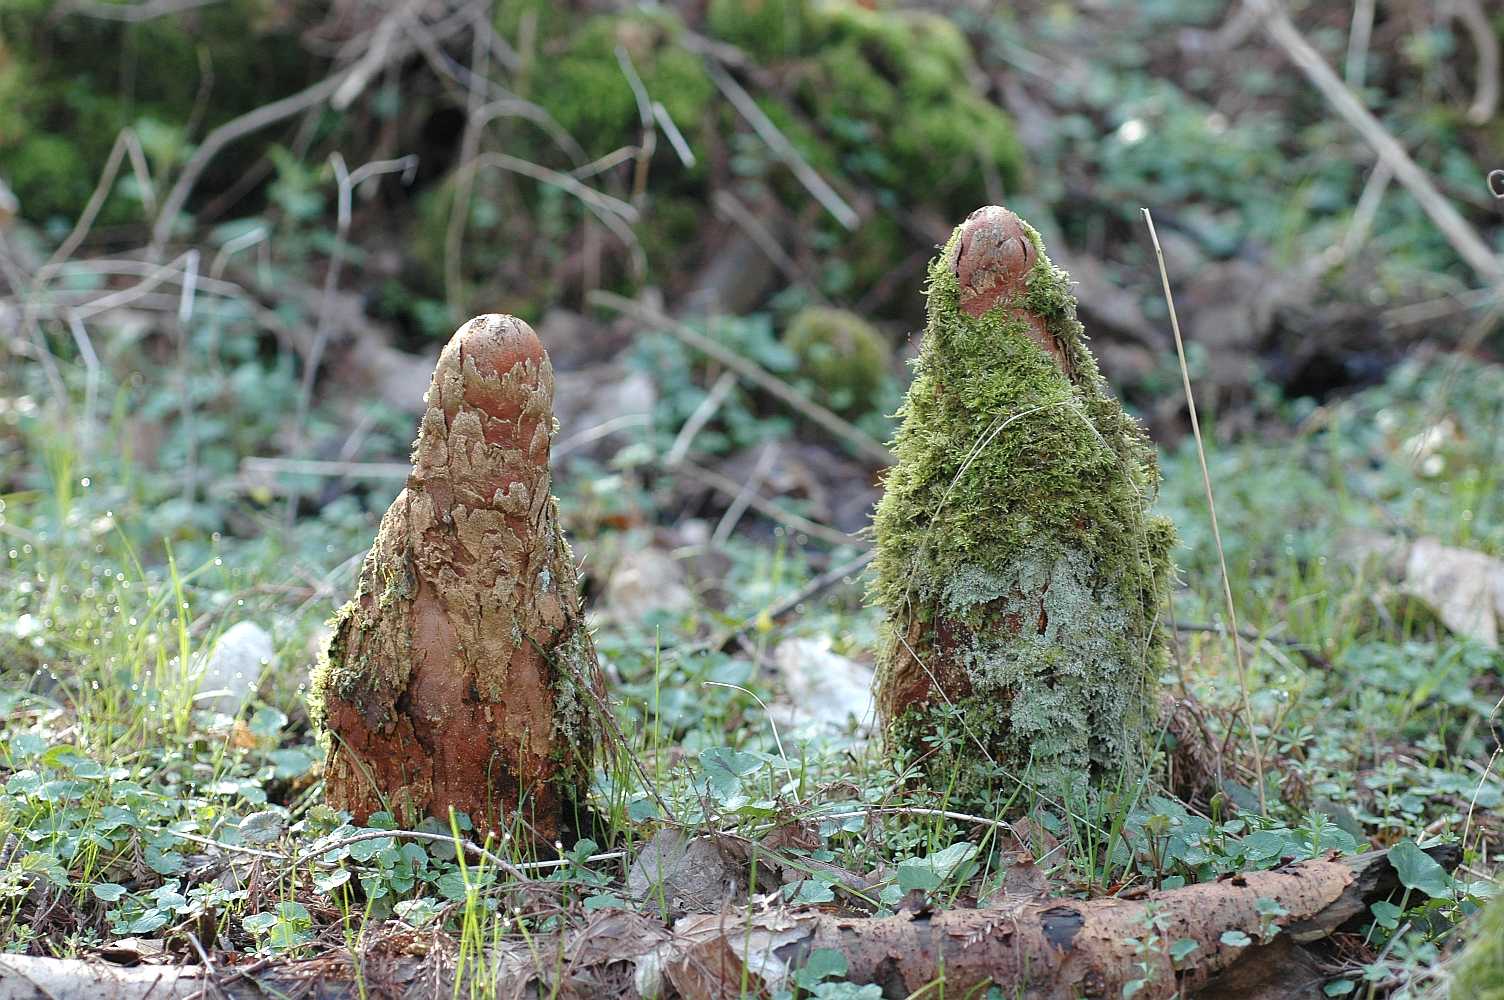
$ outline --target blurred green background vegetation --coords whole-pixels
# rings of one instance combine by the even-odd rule
[[[1386,844],[1431,830],[1464,837],[1474,869],[1447,912],[1389,955],[1385,976],[1434,964],[1453,920],[1473,912],[1504,834],[1496,815],[1455,823],[1472,795],[1492,811],[1502,791],[1490,769],[1504,672],[1498,650],[1381,585],[1384,570],[1346,556],[1421,537],[1504,558],[1504,401],[1497,287],[1491,287],[1241,5],[1201,0],[905,4],[859,0],[491,0],[0,0],[0,686],[12,772],[57,731],[95,758],[139,750],[152,769],[152,831],[191,815],[206,828],[266,803],[307,818],[318,759],[301,710],[307,667],[401,478],[433,356],[458,323],[479,312],[514,312],[538,328],[559,373],[556,487],[601,627],[596,638],[643,747],[768,749],[757,702],[728,683],[777,696],[764,654],[784,637],[818,638],[858,661],[870,654],[875,622],[853,586],[753,630],[751,644],[663,665],[657,649],[755,617],[861,547],[881,473],[850,439],[831,435],[674,334],[683,322],[879,440],[888,439],[923,319],[923,267],[954,225],[980,204],[1004,203],[1034,224],[1077,284],[1081,315],[1106,375],[1162,446],[1162,509],[1178,522],[1179,621],[1216,628],[1223,594],[1164,301],[1140,208],[1153,210],[1186,334],[1233,585],[1249,628],[1281,639],[1250,654],[1258,728],[1281,779],[1268,827]],[[1504,218],[1484,179],[1504,158],[1498,80],[1504,13],[1480,2],[1306,0],[1288,6],[1298,28],[1493,252],[1504,250]],[[226,752],[195,720],[185,669],[232,623],[266,622],[281,666],[261,682],[254,739]],[[0,817],[34,824],[28,864],[81,887],[98,844],[128,835],[30,801],[25,788],[0,795]],[[1248,752],[1226,650],[1191,638],[1179,671],[1235,754]],[[4,946],[67,953],[78,927],[106,928],[103,899],[78,902],[76,921],[27,927],[26,881],[0,881],[11,908]],[[663,554],[684,603],[641,602],[618,571],[643,550]],[[129,896],[108,918],[121,928],[155,910]],[[834,752],[810,755],[812,775],[844,781]],[[167,869],[184,845],[158,835],[149,845]],[[1249,860],[1232,852],[1198,869],[1210,876]],[[914,850],[923,835],[905,829],[880,846]],[[650,314],[624,312],[600,294],[627,296]]]

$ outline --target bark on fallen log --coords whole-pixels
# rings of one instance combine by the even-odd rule
[[[978,996],[986,984],[1028,998],[1120,997],[1127,981],[1148,978],[1137,997],[1319,997],[1322,980],[1313,957],[1302,947],[1362,921],[1368,904],[1396,893],[1400,883],[1386,851],[1351,858],[1302,862],[1274,871],[1243,873],[1210,883],[1148,894],[1141,899],[1023,900],[1005,906],[867,918],[784,910],[750,913],[742,909],[681,917],[671,931],[646,915],[607,911],[562,936],[537,935],[497,951],[485,979],[462,984],[460,992],[513,997],[606,998],[680,997],[697,1000],[763,995],[786,985],[817,949],[834,949],[845,955],[851,982],[879,984],[885,997],[905,997],[943,976],[947,995]],[[140,966],[126,969],[97,962],[0,955],[0,1000],[90,996],[97,1000],[163,1000],[217,993],[233,999],[296,993],[325,997],[450,995],[449,961],[410,957],[417,934],[384,960],[369,952],[361,958],[361,985],[354,980],[355,965],[344,955],[284,963],[235,979],[223,968],[213,977],[199,967]],[[1447,845],[1426,852],[1450,871],[1460,860],[1460,851]],[[1180,964],[1169,960],[1169,945],[1184,938],[1198,945]],[[1138,947],[1151,934],[1151,913],[1158,915],[1162,942],[1156,950]],[[1259,910],[1259,899],[1276,901],[1287,913],[1273,918]],[[1246,946],[1222,943],[1227,931],[1240,931],[1251,940]]]

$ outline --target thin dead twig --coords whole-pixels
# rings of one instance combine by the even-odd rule
[[[462,173],[488,167],[506,170],[558,187],[574,196],[602,222],[631,252],[633,272],[640,277],[646,271],[646,258],[639,241],[629,226],[638,222],[638,212],[632,205],[585,185],[572,176],[508,154],[492,152],[481,155],[459,169]]]
[[[1255,13],[1268,36],[1320,92],[1337,113],[1348,122],[1389,166],[1463,260],[1490,285],[1504,282],[1504,263],[1436,187],[1429,176],[1348,88],[1298,30],[1277,0],[1243,0],[1244,5]]]
[[[204,138],[179,174],[173,186],[163,201],[152,229],[148,250],[148,257],[159,258],[171,235],[172,228],[199,178],[216,156],[234,142],[331,99],[351,76],[366,70],[357,62],[292,95],[252,110],[214,129]],[[472,24],[472,15],[462,10],[426,32],[434,40],[446,39]],[[405,35],[393,39],[386,49],[383,66],[399,61],[413,51],[417,44]],[[386,15],[386,19],[400,20],[409,16],[408,7],[404,6]]]
[[[302,448],[304,427],[312,400],[313,385],[322,360],[322,354],[332,333],[333,303],[344,261],[348,235],[352,219],[353,192],[367,179],[400,171],[407,183],[411,182],[417,166],[417,156],[409,155],[393,160],[369,162],[349,172],[342,156],[336,152],[329,157],[337,180],[337,225],[334,244],[326,272],[316,330],[312,346],[305,362],[292,428],[295,446]],[[287,495],[285,522],[291,529],[302,493],[295,485]]]
[[[829,304],[829,299],[799,266],[759,218],[733,194],[723,189],[716,192],[713,198],[713,204],[718,212],[738,225],[773,264],[788,278],[802,287],[823,304]]]
[[[714,58],[708,58],[706,64],[709,74],[716,85],[775,155],[786,164],[809,193],[847,230],[855,230],[860,222],[860,216],[803,157],[747,92]]]
[[[1477,62],[1475,97],[1467,112],[1468,121],[1479,126],[1492,120],[1498,108],[1500,92],[1500,42],[1490,21],[1479,0],[1452,0],[1451,15],[1462,21],[1468,30],[1476,50]]]
[[[71,0],[61,6],[59,13],[77,14],[97,19],[129,23],[140,23],[160,17],[184,13],[193,9],[214,4],[221,0],[145,0],[145,2],[121,4],[97,2],[90,0]]]
[[[520,881],[528,881],[527,877],[516,865],[476,844],[444,834],[402,830],[367,830],[308,848],[293,857],[289,863],[290,868],[295,869],[308,861],[339,849],[361,842],[384,838],[412,840],[448,844],[479,858]]]
[[[784,509],[755,491],[747,491],[746,486],[720,473],[700,466],[687,460],[681,460],[680,467],[693,478],[736,501],[741,500],[752,509],[796,532],[802,533],[836,546],[856,545],[865,547],[871,544],[867,540],[843,532]]]
[[[1363,87],[1368,53],[1376,9],[1376,0],[1355,0],[1344,67],[1344,75],[1347,85],[1355,90],[1359,90]]]
[[[1149,210],[1144,208],[1143,213],[1155,251],[1174,337],[1193,434],[1195,439],[1219,562],[1225,600],[1232,632],[1236,635],[1239,631],[1233,597],[1215,508],[1213,491],[1181,334],[1163,253]],[[1258,782],[1258,795],[1261,814],[1267,812],[1262,753],[1251,703],[1248,679],[1240,645],[1235,636],[1232,642],[1243,710],[1253,750]]]
[[[728,370],[722,373],[679,431],[664,458],[663,463],[666,468],[673,469],[682,462],[695,438],[719,409],[736,382],[735,373]]]
[[[271,475],[282,474],[381,480],[405,480],[411,472],[411,466],[405,462],[378,463],[368,462],[310,460],[263,457],[246,457],[241,464],[241,472],[253,475]]]
[[[870,550],[819,575],[794,594],[745,619],[728,631],[701,642],[687,645],[670,647],[666,652],[683,657],[711,651],[722,651],[739,638],[752,631],[765,621],[777,621],[805,603],[862,571],[876,556],[875,548]]]
[[[457,174],[446,227],[443,262],[446,298],[450,311],[450,322],[460,322],[465,309],[460,264],[465,225],[469,215],[476,171],[463,169]],[[484,111],[488,111],[495,105],[485,105],[485,84],[489,51],[482,34],[477,31],[472,37],[472,64],[475,68],[470,77],[467,99],[467,118],[461,141],[460,163],[465,164],[472,162],[478,154],[483,125],[490,119],[481,117]]]
[[[642,138],[637,150],[631,196],[633,205],[641,205],[646,190],[649,167],[657,145],[657,136],[652,101],[641,78],[636,69],[626,48],[618,44],[614,53],[620,68],[633,94],[638,110]]]
[[[625,315],[644,325],[658,328],[670,333],[693,348],[714,359],[839,438],[849,443],[867,459],[885,466],[892,463],[892,453],[867,433],[825,407],[809,399],[758,365],[681,322],[639,302],[608,292],[597,290],[587,294],[587,301],[592,305]]]
[[[714,547],[723,546],[758,493],[777,458],[779,451],[777,442],[770,440],[763,445],[752,469],[720,520],[712,534],[710,544]]]

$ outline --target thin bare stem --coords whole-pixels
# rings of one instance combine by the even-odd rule
[[[1258,17],[1266,33],[1316,88],[1339,115],[1346,120],[1393,170],[1396,178],[1411,194],[1462,259],[1489,284],[1504,282],[1504,264],[1477,232],[1439,191],[1429,176],[1343,82],[1298,30],[1277,0],[1243,0],[1245,6]]]
[[[1225,601],[1227,609],[1242,706],[1253,749],[1261,813],[1267,814],[1267,805],[1262,751],[1251,704],[1249,683],[1240,644],[1237,639],[1239,628],[1215,506],[1214,495],[1188,369],[1182,336],[1174,303],[1162,248],[1149,209],[1143,208],[1143,213],[1155,251],[1172,328],[1188,409],[1206,494],[1214,540],[1217,551]]]
[[[687,455],[694,440],[719,409],[736,382],[735,373],[728,370],[722,373],[679,431],[664,458],[663,463],[666,468],[672,469],[679,465]]]
[[[893,456],[888,449],[864,431],[827,408],[811,400],[753,362],[683,323],[643,304],[616,294],[598,290],[587,294],[589,304],[628,316],[642,324],[669,332],[696,350],[709,356],[784,403],[837,437],[850,443],[867,459],[885,466],[892,464]]]
[[[847,230],[855,230],[860,220],[858,214],[804,158],[740,84],[715,59],[709,59],[706,64],[712,80],[775,155],[785,162],[800,182],[819,203]]]
[[[772,520],[784,525],[792,531],[805,534],[834,546],[864,546],[871,545],[866,540],[785,510],[757,492],[745,493],[744,485],[721,473],[700,466],[688,460],[681,460],[680,467],[692,477],[713,489],[733,499],[746,495],[746,505]]]

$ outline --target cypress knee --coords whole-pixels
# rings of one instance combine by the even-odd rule
[[[511,316],[487,315],[467,322],[447,344],[433,374],[405,488],[386,512],[360,574],[355,596],[336,616],[326,658],[314,677],[313,713],[327,738],[326,801],[364,823],[372,812],[388,808],[404,826],[431,815],[446,821],[450,809],[468,814],[480,832],[500,832],[518,820],[535,839],[550,842],[570,827],[588,786],[602,702],[599,667],[581,613],[575,568],[550,491],[549,450],[554,429],[552,365],[529,325]]]
[[[1144,761],[1169,637],[1161,619],[1169,582],[1173,527],[1149,512],[1159,481],[1155,452],[1142,429],[1112,395],[1084,341],[1067,275],[1048,260],[1038,233],[1005,208],[979,209],[958,227],[930,266],[926,328],[874,526],[878,551],[873,598],[886,612],[877,680],[879,712],[891,745],[909,754],[952,800],[982,805],[1013,790],[1013,778],[1078,804],[1124,777],[1132,781]]]

